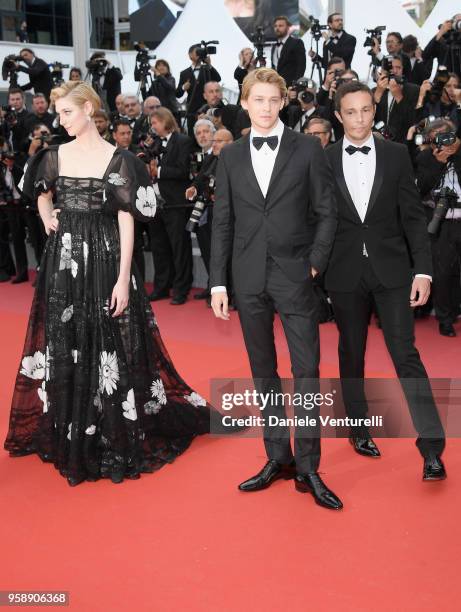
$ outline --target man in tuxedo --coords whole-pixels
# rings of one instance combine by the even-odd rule
[[[51,74],[47,63],[42,59],[36,57],[34,52],[30,49],[23,49],[19,52],[22,59],[26,66],[23,66],[17,63],[17,71],[28,73],[30,81],[25,85],[20,86],[23,91],[25,91],[33,88],[35,93],[43,93],[49,101],[50,92],[53,86]]]
[[[277,42],[272,48],[271,61],[272,59],[272,66],[285,80],[287,86],[291,86],[295,81],[304,76],[306,65],[306,54],[304,44],[301,39],[290,36],[289,31],[291,25],[287,17],[283,16],[279,16],[274,19],[273,26]]]
[[[89,61],[101,61],[104,65],[99,78],[95,83],[95,78],[93,78],[93,86],[97,85],[96,89],[101,96],[104,102],[106,102],[110,112],[114,112],[116,109],[116,98],[121,92],[121,83],[123,76],[119,68],[111,65],[109,61],[106,59],[105,52],[98,51],[92,54]]]
[[[318,389],[319,363],[319,339],[317,306],[311,279],[326,268],[336,226],[336,206],[331,186],[334,179],[319,140],[285,128],[278,116],[287,93],[285,82],[273,69],[263,68],[251,72],[243,81],[241,103],[248,112],[252,123],[250,134],[222,150],[216,176],[217,191],[213,215],[210,278],[213,311],[217,318],[229,320],[229,308],[226,281],[229,260],[231,259],[235,299],[257,392],[272,395],[263,413],[265,419],[264,440],[268,461],[260,472],[239,486],[241,491],[256,491],[266,488],[279,478],[291,479],[295,476],[297,490],[311,493],[318,504],[331,509],[340,509],[343,503],[325,486],[318,473],[320,458],[320,430],[316,406],[309,413],[302,407],[295,407],[296,415],[304,419],[308,413],[318,425],[307,431],[302,427],[296,428],[294,460],[290,442],[289,427],[270,425],[270,416],[285,417],[284,402],[276,399],[281,392],[281,381],[278,374],[273,324],[275,309],[280,315],[290,352],[296,392],[304,397]]]
[[[403,51],[403,36],[398,32],[389,32],[387,35],[385,44],[386,44],[387,55],[393,57],[399,56],[402,60],[403,76],[404,74],[405,79],[411,82],[409,78],[412,70],[412,67],[410,59]],[[385,57],[381,50],[381,46],[377,38],[373,38],[374,43],[371,49],[371,59],[374,66],[379,67],[381,66],[384,58]]]
[[[444,433],[433,397],[427,374],[414,343],[414,308],[424,304],[429,296],[432,271],[430,246],[426,226],[426,218],[416,186],[410,159],[406,146],[372,136],[375,106],[371,89],[359,82],[350,82],[339,87],[335,97],[338,119],[344,124],[345,138],[326,150],[335,178],[335,188],[339,217],[338,229],[326,274],[326,287],[331,298],[339,331],[339,361],[346,412],[352,418],[366,418],[367,406],[363,383],[365,353],[371,301],[376,304],[387,346],[406,396],[412,419],[419,436],[416,444],[424,459],[423,480],[438,480],[447,477],[441,457],[445,444]],[[366,427],[352,427],[350,441],[355,451],[362,455],[377,458],[380,454]]]
[[[155,288],[150,297],[151,301],[169,297],[170,287],[172,290],[171,305],[181,305],[185,303],[192,284],[192,250],[190,233],[186,231],[185,227],[191,211],[186,207],[185,192],[189,184],[190,160],[193,149],[193,141],[187,136],[180,133],[175,119],[171,111],[162,107],[153,112],[151,116],[151,125],[161,140],[161,151],[150,164],[151,176],[157,180],[160,193],[165,202],[164,206],[148,226],[150,236],[155,272]]]
[[[323,67],[326,71],[330,60],[334,57],[343,58],[346,68],[350,68],[355,51],[356,43],[356,38],[343,30],[343,16],[339,13],[331,13],[328,18],[327,23],[329,27],[329,32],[321,32],[324,39],[323,52],[323,57],[319,57]],[[309,54],[313,60],[316,55],[312,49]]]
[[[181,98],[187,91],[187,109],[186,114],[188,126],[188,133],[193,138],[193,126],[195,122],[198,109],[203,105],[203,95],[205,83],[209,81],[221,81],[220,73],[211,65],[211,61],[209,55],[203,63],[199,58],[197,51],[198,45],[192,45],[189,49],[189,57],[192,63],[191,66],[181,71],[178,85],[176,91],[176,97]]]

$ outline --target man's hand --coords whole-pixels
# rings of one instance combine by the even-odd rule
[[[211,294],[211,304],[215,317],[225,320],[229,320],[230,319],[228,303],[228,297],[227,292],[216,292]]]
[[[186,189],[185,196],[186,199],[189,200],[193,200],[197,195],[197,190],[195,186],[190,186],[190,187]]]
[[[313,267],[311,267],[311,274],[312,278],[314,278],[318,275],[318,271]]]
[[[375,56],[379,54],[381,50],[380,44],[378,39],[374,37],[373,40],[372,38],[374,44],[373,45],[371,49],[373,53]]]
[[[386,73],[382,74],[380,74],[379,79],[378,77],[376,91],[379,91],[381,94],[389,88],[390,82],[389,84],[389,79]]]
[[[158,164],[156,160],[154,159],[149,162],[149,164],[150,174],[152,178],[156,178],[158,174]]]
[[[183,85],[183,90],[187,92],[187,90],[188,92],[191,86],[191,83],[188,79]]]
[[[436,35],[436,40],[440,40],[446,33],[452,29],[452,20],[448,20],[443,23],[441,27],[438,31]]]
[[[439,162],[445,164],[447,163],[449,157],[453,154],[451,148],[452,147],[443,147],[441,148],[437,148],[433,149],[433,155],[436,159]]]
[[[316,54],[314,50],[312,49],[311,48],[308,52],[309,57],[312,59],[316,56]]]
[[[431,288],[431,283],[429,279],[424,277],[415,277],[413,281],[411,290],[410,299],[410,305],[412,308],[426,304],[430,294]]]
[[[396,103],[400,103],[403,99],[403,87],[393,78],[392,77],[389,81],[389,90],[392,94],[396,102]]]

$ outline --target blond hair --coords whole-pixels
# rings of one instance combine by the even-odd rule
[[[68,81],[57,87],[52,89],[50,96],[50,102],[54,105],[59,98],[69,97],[77,106],[82,107],[84,106],[85,102],[90,102],[92,106],[91,116],[93,116],[95,112],[100,110],[102,105],[100,97],[98,95],[91,85],[83,81]]]
[[[260,68],[248,73],[243,81],[241,93],[241,100],[247,100],[254,85],[260,83],[265,83],[274,85],[278,87],[283,100],[287,94],[287,88],[285,80],[274,69],[266,68]]]
[[[151,120],[154,116],[156,118],[164,124],[165,128],[168,132],[179,132],[179,128],[175,118],[173,114],[172,114],[170,110],[164,107],[160,107],[154,111],[151,115]]]

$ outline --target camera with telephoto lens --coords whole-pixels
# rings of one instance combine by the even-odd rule
[[[18,78],[17,73],[18,69],[16,63],[24,59],[19,55],[10,54],[4,58],[2,65],[2,79],[5,81],[9,81],[10,87],[16,87],[18,83]]]
[[[210,174],[208,178],[208,182],[203,191],[196,199],[193,209],[185,229],[190,232],[195,232],[198,224],[207,206],[212,205],[212,197],[215,191],[215,176]]]
[[[64,81],[63,74],[63,69],[71,66],[67,64],[63,64],[57,61],[56,62],[48,64],[49,69],[50,67],[53,84],[56,86],[60,84]]]
[[[150,128],[147,135],[151,140],[150,144],[146,144],[146,140],[142,140],[138,143],[141,150],[138,156],[141,160],[148,164],[153,160],[160,161],[163,150],[163,146],[162,139]]]
[[[85,62],[86,67],[93,78],[97,77],[97,78],[101,77],[104,73],[104,71],[107,66],[109,62],[105,58],[99,57],[95,57],[97,58],[90,59]]]
[[[302,77],[292,82],[290,87],[296,91],[298,99],[307,104],[313,102],[315,98],[315,94],[316,86],[313,80],[305,77]]]
[[[135,42],[134,44],[134,48],[137,52],[135,62],[134,81],[140,81],[144,78],[151,73],[150,60],[156,59],[156,55],[152,53],[150,49],[143,43]]]
[[[448,82],[450,78],[449,72],[447,66],[439,65],[436,73],[432,82],[432,86],[430,90],[426,92],[425,102],[428,101],[433,104],[439,102],[443,94],[444,89]]]
[[[215,40],[209,41],[207,42],[203,40],[195,46],[195,50],[198,57],[201,62],[206,62],[207,56],[217,54],[217,48],[215,45],[219,45],[219,41]]]
[[[419,146],[428,144],[433,145],[440,149],[445,146],[450,146],[455,143],[457,138],[456,133],[451,131],[445,132],[440,132],[436,134],[432,137],[429,135],[417,134],[414,139],[416,145]]]
[[[395,80],[396,84],[402,85],[404,82],[404,77],[399,75],[394,74],[392,66],[392,62],[393,56],[384,56],[382,60],[381,65],[382,71],[386,72],[389,80]]]
[[[366,34],[367,32],[367,37],[364,42],[363,47],[374,47],[374,40],[372,39],[377,39],[380,45],[381,45],[382,32],[386,30],[387,26],[378,26],[373,29],[365,29]],[[372,56],[373,52],[371,48],[367,53]]]
[[[201,169],[205,156],[202,152],[198,151],[191,154],[190,159],[190,180],[194,179],[199,173]]]
[[[329,25],[324,25],[320,24],[319,20],[314,17],[315,16],[309,14],[308,19],[310,23],[310,31],[313,37],[318,40],[320,39],[322,35],[322,31],[325,31],[330,29]]]
[[[264,27],[258,26],[255,31],[251,34],[250,39],[255,47],[256,53],[256,64],[263,68],[266,64],[266,58],[264,53],[264,49],[266,42]]]
[[[433,235],[437,233],[440,227],[441,223],[445,218],[449,209],[457,207],[458,197],[457,192],[448,187],[443,187],[440,192],[434,195],[436,204],[432,218],[428,225],[428,233]]]
[[[376,132],[380,133],[385,140],[394,140],[394,135],[390,127],[383,121],[379,121],[374,125],[373,130]]]
[[[15,107],[4,105],[6,106],[1,106],[1,110],[5,113],[3,118],[6,123],[13,124],[17,121],[17,111],[13,108]]]

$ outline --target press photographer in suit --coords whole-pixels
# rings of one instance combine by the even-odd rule
[[[303,76],[306,68],[306,53],[303,41],[301,39],[290,36],[289,31],[291,24],[286,16],[279,16],[274,19],[273,25],[275,35],[278,41],[272,48],[272,66],[285,80],[287,87]]]
[[[36,57],[34,52],[30,49],[26,48],[20,51],[20,55],[26,67],[20,64],[16,64],[18,72],[24,72],[29,75],[29,83],[28,83],[19,87],[24,91],[34,88],[34,93],[43,93],[49,102],[49,96],[53,86],[51,74],[47,62],[44,60]]]
[[[387,347],[406,396],[412,419],[419,436],[416,444],[424,459],[423,480],[438,480],[447,477],[440,457],[445,445],[444,433],[424,366],[414,343],[414,307],[425,304],[429,296],[432,271],[431,255],[425,215],[416,185],[409,155],[406,146],[372,136],[375,108],[372,91],[361,82],[350,82],[338,88],[335,99],[338,119],[344,124],[345,138],[325,150],[334,172],[339,221],[334,244],[325,279],[339,330],[339,362],[346,412],[352,418],[366,418],[367,406],[364,390],[364,365],[371,301],[375,302]],[[350,442],[357,453],[371,457],[381,455],[365,426],[351,428]]]
[[[338,57],[344,60],[346,68],[350,68],[355,51],[356,43],[356,38],[343,30],[343,16],[339,13],[331,13],[328,18],[327,23],[329,27],[329,32],[321,32],[324,39],[323,52],[323,57],[320,57],[323,67],[326,71],[330,60],[334,57]],[[313,60],[316,55],[314,51],[310,50],[309,55]]]
[[[250,134],[222,149],[216,177],[217,190],[213,217],[210,282],[214,315],[225,321],[229,319],[229,303],[226,282],[228,264],[231,259],[235,298],[257,392],[279,394],[281,389],[274,338],[274,310],[280,316],[290,351],[295,393],[303,394],[317,392],[319,371],[319,338],[317,305],[311,279],[326,268],[336,226],[336,211],[331,170],[318,139],[297,133],[284,126],[279,117],[287,92],[285,81],[273,69],[261,68],[250,73],[243,81],[241,103],[248,112],[252,123]],[[269,487],[275,479],[296,477],[296,490],[311,493],[318,504],[331,509],[340,509],[343,503],[326,487],[318,473],[320,458],[320,427],[318,421],[318,406],[308,412],[302,407],[295,407],[296,415],[302,418],[309,414],[318,424],[307,431],[302,427],[296,428],[294,456],[291,448],[289,427],[271,426],[269,416],[285,417],[284,403],[274,396],[262,414],[265,419],[264,440],[268,461],[260,472],[240,485],[240,491],[256,491]]]

